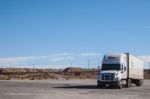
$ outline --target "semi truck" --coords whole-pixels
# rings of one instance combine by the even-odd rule
[[[137,86],[142,86],[144,80],[143,73],[144,64],[142,60],[139,59],[139,58],[132,55],[128,53],[117,54],[111,53],[107,53],[109,54],[104,55],[102,62],[102,65],[100,69],[99,67],[99,70],[97,78],[97,85],[99,88],[106,87],[116,87],[121,89],[123,87],[130,87],[132,83],[136,85]]]

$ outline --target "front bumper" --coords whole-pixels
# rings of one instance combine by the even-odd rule
[[[107,85],[112,86],[119,86],[120,84],[120,82],[118,81],[97,81],[97,85],[102,87]]]

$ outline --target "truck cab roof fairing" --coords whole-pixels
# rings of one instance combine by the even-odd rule
[[[120,58],[121,54],[106,54],[103,59],[103,64],[111,64],[114,63],[112,64],[116,63],[116,64],[120,63]]]

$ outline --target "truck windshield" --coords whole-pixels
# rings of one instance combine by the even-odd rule
[[[120,64],[102,64],[102,66],[101,70],[120,70]]]

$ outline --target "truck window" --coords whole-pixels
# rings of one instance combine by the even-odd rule
[[[120,70],[121,68],[120,69],[120,64],[102,64],[102,66],[101,70]]]

